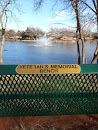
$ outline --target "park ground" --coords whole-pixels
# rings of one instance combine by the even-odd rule
[[[98,114],[95,114],[91,115],[72,115],[56,116],[39,116],[23,117],[4,117],[0,118],[0,130],[98,130]]]

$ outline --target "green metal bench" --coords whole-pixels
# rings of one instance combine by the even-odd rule
[[[15,70],[17,66],[18,65],[1,65],[0,68],[0,117],[21,116],[37,116],[58,115],[65,115],[86,114],[98,114],[98,64],[94,65],[88,64],[90,65],[80,65],[81,69],[80,73],[76,74],[18,74]]]

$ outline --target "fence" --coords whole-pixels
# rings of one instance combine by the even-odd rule
[[[96,65],[80,65],[81,69],[80,73],[76,74],[18,74],[14,69],[18,66],[12,65],[7,66],[5,65],[1,65],[0,70],[0,117],[15,116],[36,116],[57,115],[64,115],[85,114],[98,114],[98,66]]]

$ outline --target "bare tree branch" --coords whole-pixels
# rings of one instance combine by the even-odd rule
[[[40,0],[36,2],[35,5],[35,11],[37,11],[41,6],[44,1],[45,0]]]
[[[56,1],[53,6],[52,8],[53,10],[55,6],[59,0],[56,0]]]
[[[91,9],[91,5],[90,7],[86,2],[82,1],[81,2],[83,3],[89,8],[97,15],[95,10],[92,8]]]
[[[75,10],[76,10],[75,2],[72,0],[70,0],[72,5]]]
[[[96,11],[97,13],[97,7],[95,1],[96,0],[92,0]]]
[[[11,0],[7,0],[9,1],[4,5],[1,16],[0,17],[0,21],[1,21],[4,14],[4,12],[6,8],[10,3]]]
[[[0,0],[0,4],[3,9],[3,6],[1,2],[1,0]]]
[[[7,20],[8,16],[7,18],[6,9],[5,11],[6,20],[5,23],[5,29],[7,24]]]
[[[66,24],[60,23],[53,23],[49,25],[55,24],[59,24],[64,25],[68,27],[70,27],[76,29],[76,27],[73,27]]]

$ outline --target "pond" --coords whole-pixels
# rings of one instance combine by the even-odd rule
[[[42,41],[34,42],[30,42],[12,41],[6,41],[4,46],[3,57],[3,64],[11,65],[24,64],[76,64],[78,63],[77,56],[77,47],[76,43],[43,43]],[[96,48],[96,43],[86,43],[86,49],[87,59],[87,63],[90,64],[93,57],[94,52]],[[81,47],[81,44],[80,45]]]

